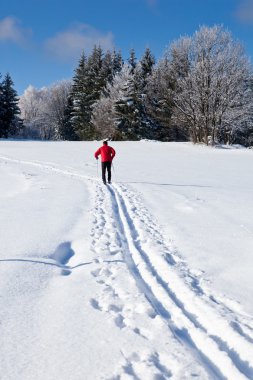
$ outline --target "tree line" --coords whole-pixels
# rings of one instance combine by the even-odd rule
[[[138,60],[133,48],[130,52],[128,59],[124,61],[120,52],[115,50],[104,52],[100,46],[95,46],[89,55],[82,53],[71,81],[63,81],[55,84],[48,88],[36,89],[30,86],[20,98],[19,105],[24,125],[22,132],[23,137],[62,140],[92,140],[96,139],[129,140],[152,139],[164,141],[185,141],[190,140],[195,143],[213,144],[220,143],[230,144],[239,143],[248,146],[253,145],[253,81],[252,68],[241,44],[233,39],[231,33],[220,26],[208,27],[203,26],[191,36],[180,38],[172,43],[165,52],[163,57],[157,62],[150,49],[146,49],[142,57]]]

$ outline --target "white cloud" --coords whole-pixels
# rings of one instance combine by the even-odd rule
[[[243,23],[253,24],[253,0],[241,0],[241,1],[236,12],[236,17]]]
[[[25,45],[28,41],[29,35],[31,34],[31,30],[25,29],[21,27],[20,22],[19,20],[13,17],[7,17],[1,20],[0,21],[0,42],[12,42],[22,46],[23,45]]]
[[[63,61],[67,61],[75,59],[80,55],[82,51],[89,52],[93,48],[95,44],[100,46],[105,50],[114,48],[113,38],[113,34],[110,32],[104,34],[98,30],[89,25],[85,24],[76,24],[71,28],[67,30],[57,34],[57,35],[46,40],[44,44],[44,47],[47,53],[54,57]]]

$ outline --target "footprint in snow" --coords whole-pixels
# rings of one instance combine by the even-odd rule
[[[94,309],[99,310],[101,311],[102,309],[99,304],[99,303],[96,299],[92,298],[91,297],[90,302],[91,305]]]
[[[114,320],[115,323],[117,327],[119,327],[121,329],[127,326],[126,325],[124,322],[124,319],[122,315],[120,313]]]
[[[113,312],[118,313],[122,311],[122,307],[121,306],[117,306],[117,305],[112,304],[110,305],[109,306],[108,310]]]

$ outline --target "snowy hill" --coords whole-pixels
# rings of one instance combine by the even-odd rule
[[[91,142],[18,142],[1,140],[0,145],[0,174],[1,178],[0,209],[1,234],[0,239],[0,330],[1,336],[0,361],[1,379],[6,380],[56,380],[139,379],[144,380],[181,379],[253,379],[253,330],[252,278],[253,218],[252,175],[253,151],[245,149],[216,149],[184,143],[130,142],[110,143],[116,150],[112,186],[106,186],[101,183],[101,171],[93,155],[101,143]]]

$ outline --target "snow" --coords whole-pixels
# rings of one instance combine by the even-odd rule
[[[172,379],[253,379],[253,314],[252,297],[253,199],[252,194],[253,180],[251,174],[253,151],[246,149],[217,149],[185,143],[135,142],[111,142],[117,153],[112,173],[114,183],[105,187],[100,180],[101,171],[93,155],[101,142],[56,142],[8,141],[0,140],[0,170],[1,182],[0,205],[0,322],[1,345],[0,350],[1,379],[8,380],[47,379],[79,380]]]

